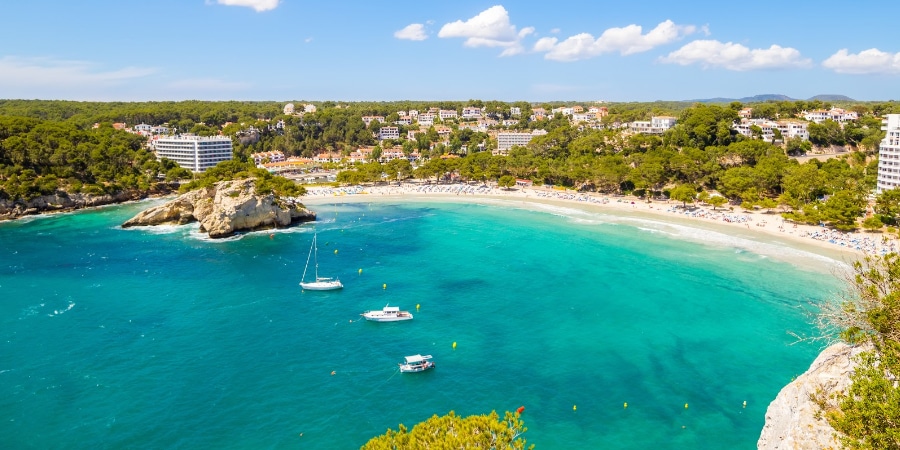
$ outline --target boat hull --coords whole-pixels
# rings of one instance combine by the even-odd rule
[[[364,312],[362,315],[367,321],[380,322],[390,322],[412,320],[413,316],[410,314],[405,312],[398,314],[386,314],[381,311]]]
[[[423,372],[434,368],[435,364],[429,361],[423,364],[400,364],[400,373],[410,373]]]
[[[338,281],[331,281],[329,282],[309,282],[307,283],[301,282],[300,285],[304,290],[311,290],[322,291],[342,289],[343,285]]]

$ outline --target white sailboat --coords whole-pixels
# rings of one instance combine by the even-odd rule
[[[301,279],[300,286],[305,290],[332,290],[344,288],[342,284],[337,278],[321,277],[318,276],[318,270],[316,234],[314,234],[306,265]],[[305,278],[311,258],[314,260],[315,272],[315,280],[310,282],[304,282]]]

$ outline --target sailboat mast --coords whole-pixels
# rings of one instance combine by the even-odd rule
[[[313,253],[313,250],[316,246],[315,241],[316,243],[316,236],[314,233],[314,237],[313,240],[304,270],[303,274],[301,278],[301,281],[305,280],[305,275],[308,269],[309,262],[311,257]]]
[[[315,238],[314,239],[314,245],[315,251],[314,249],[315,255],[314,259],[315,261],[315,271],[316,281],[320,280],[319,279],[318,274],[318,268],[317,249],[317,244]]]

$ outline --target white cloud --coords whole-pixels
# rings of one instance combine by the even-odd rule
[[[438,34],[439,38],[465,38],[464,47],[501,47],[505,49],[499,56],[509,56],[525,52],[521,42],[524,37],[534,32],[534,27],[526,27],[520,30],[514,25],[510,23],[508,12],[502,5],[496,5],[465,21],[459,20],[443,25]]]
[[[279,4],[280,0],[216,0],[216,3],[228,6],[236,6],[249,7],[258,12],[262,12],[275,9]]]
[[[0,57],[0,84],[7,88],[18,87],[43,87],[52,88],[106,85],[118,85],[127,81],[148,76],[156,72],[155,68],[127,67],[108,71],[99,70],[92,64],[86,61],[60,60],[48,58],[22,58],[10,56]]]
[[[850,54],[847,49],[842,49],[837,52],[824,61],[822,65],[839,73],[856,74],[900,74],[900,53],[890,53],[881,51],[875,48],[862,51],[857,54]]]
[[[632,24],[622,28],[612,28],[605,30],[596,40],[590,33],[581,33],[570,37],[562,41],[555,38],[543,38],[538,41],[533,48],[536,52],[546,52],[545,59],[561,61],[574,61],[591,58],[607,53],[618,52],[623,55],[627,55],[646,51],[658,46],[673,42],[697,31],[697,27],[690,25],[677,25],[670,20],[666,20],[645,34],[641,26]]]
[[[723,43],[716,40],[696,40],[660,59],[660,62],[683,65],[699,64],[706,68],[711,67],[719,67],[734,71],[742,71],[764,69],[802,68],[811,66],[811,60],[802,57],[799,51],[793,48],[773,45],[767,49],[750,49],[740,44],[736,44],[731,42]]]
[[[421,41],[427,39],[427,35],[424,28],[424,25],[422,24],[413,23],[394,33],[394,37],[399,39],[406,40]]]

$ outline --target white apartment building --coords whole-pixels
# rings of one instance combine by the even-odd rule
[[[482,118],[483,112],[482,108],[468,106],[463,108],[462,113],[462,118],[467,119],[477,119]]]
[[[379,122],[384,123],[385,119],[384,120],[384,116],[362,116],[362,119],[366,127],[369,127],[372,122],[377,120]]]
[[[785,141],[792,138],[798,137],[803,140],[809,140],[809,135],[806,122],[791,120],[772,121],[765,119],[743,119],[739,122],[734,124],[732,128],[740,134],[752,138],[754,137],[751,127],[756,126],[761,129],[761,139],[771,141],[774,139],[774,130],[778,130]]]
[[[858,119],[858,114],[853,111],[849,111],[839,108],[833,108],[830,110],[816,110],[809,112],[804,112],[803,116],[806,120],[817,123],[820,123],[825,120],[829,119],[839,123],[843,123],[847,121],[854,121]]]
[[[192,135],[161,136],[153,142],[153,150],[158,158],[167,158],[176,162],[182,167],[195,172],[203,172],[223,161],[231,160],[233,158],[231,138],[219,136],[213,137],[204,137]]]
[[[384,126],[379,129],[378,138],[379,140],[392,139],[400,139],[399,131],[399,127],[389,126]]]
[[[458,118],[458,115],[456,110],[446,110],[440,109],[438,115],[439,113],[439,116],[442,121],[448,119],[454,119]]]
[[[879,149],[879,159],[877,179],[877,192],[893,189],[900,185],[900,114],[887,114],[883,120],[882,130],[886,132],[886,136],[881,142]]]
[[[283,113],[286,115],[291,115],[295,113],[295,105],[292,103],[287,103],[283,108]]]
[[[663,131],[665,131],[671,128],[676,124],[677,118],[670,116],[658,116],[651,118],[651,128],[657,129]]]
[[[435,116],[433,113],[420,113],[417,117],[417,121],[420,126],[430,127],[434,124],[434,120]]]
[[[518,107],[511,107],[510,110],[510,115],[513,116],[520,116],[521,114],[521,109]]]
[[[651,121],[635,121],[628,124],[629,130],[634,133],[651,134],[661,134],[674,126],[677,120],[675,117],[667,116],[657,116],[655,117],[651,117]]]
[[[509,149],[514,146],[525,146],[536,136],[547,134],[547,131],[538,129],[529,133],[511,132],[501,132],[497,134],[498,147],[497,148],[497,154],[504,155],[508,154]]]
[[[268,152],[264,152],[254,153],[250,155],[250,158],[253,159],[254,163],[258,166],[262,164],[264,160],[268,159],[270,163],[285,162],[285,156],[283,152],[279,151],[270,151]]]

